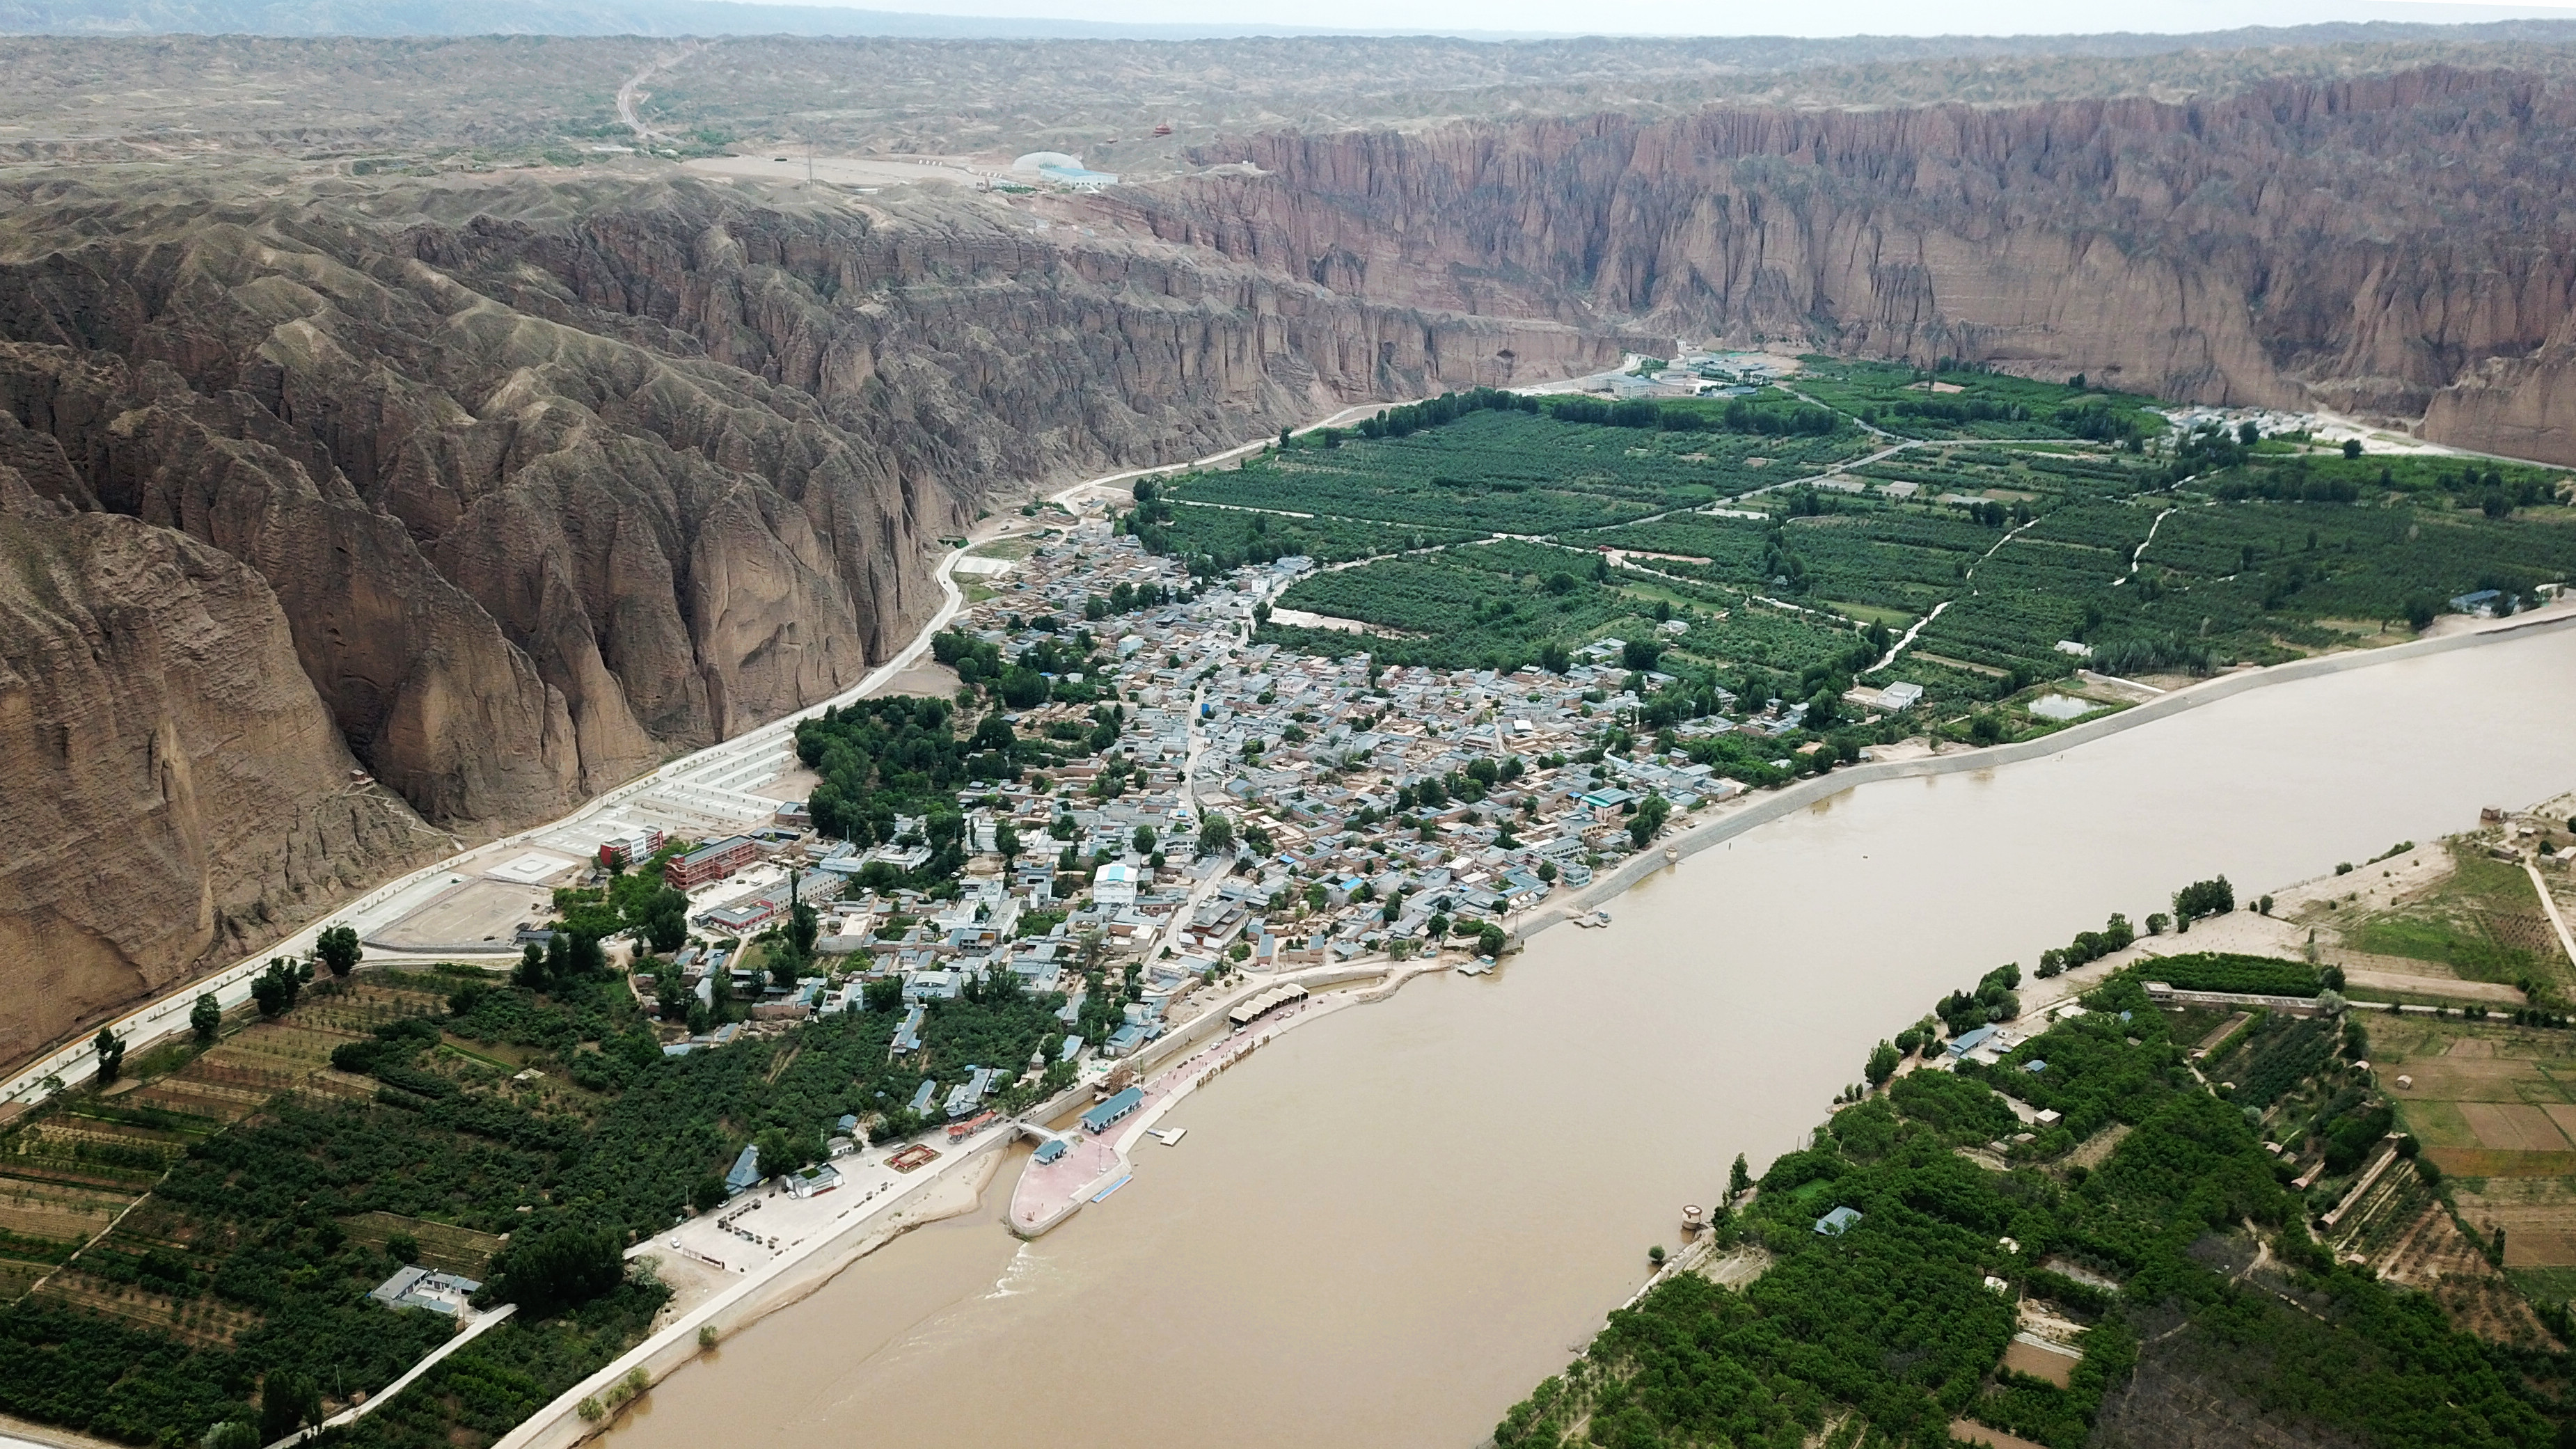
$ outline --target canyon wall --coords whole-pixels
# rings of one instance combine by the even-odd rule
[[[937,604],[936,541],[1043,482],[1202,454],[1356,399],[1585,371],[1616,360],[1621,342],[1586,329],[1383,304],[1153,241],[1089,237],[989,199],[933,198],[895,207],[778,207],[684,179],[604,183],[401,183],[277,196],[121,196],[47,185],[0,198],[0,414],[26,572],[10,605],[28,620],[17,729],[0,735],[0,809],[29,823],[62,812],[9,878],[30,882],[0,916],[0,979],[46,1004],[0,1030],[12,1058],[166,980],[253,949],[336,895],[397,872],[443,839],[404,813],[472,838],[547,817],[658,762],[845,688],[912,635]],[[89,591],[139,571],[161,580],[126,607],[211,619],[179,639],[136,627]],[[62,764],[60,738],[101,729],[117,740],[96,768]],[[355,768],[400,798],[348,803]]]
[[[126,517],[47,503],[30,478],[61,482],[69,468],[50,442],[0,419],[0,624],[0,749],[8,785],[0,791],[0,880],[7,881],[9,908],[0,911],[0,1037],[13,1057],[169,985],[198,963],[248,952],[309,912],[368,885],[374,874],[448,847],[395,798],[352,780],[356,766],[300,664],[278,599],[255,569],[183,533]]]
[[[26,640],[10,658],[25,724],[0,738],[0,812],[65,820],[0,916],[0,981],[47,969],[68,1021],[259,944],[334,894],[418,859],[430,827],[478,837],[551,815],[664,759],[846,687],[928,616],[936,542],[1044,483],[1206,453],[1351,401],[1578,375],[1681,335],[2092,377],[2165,397],[2359,411],[2468,446],[2576,463],[2576,101],[2550,76],[2432,66],[2345,81],[2275,80],[2210,100],[2107,99],[1858,109],[1716,106],[1650,119],[1597,115],[1226,140],[1199,150],[1194,172],[1078,199],[904,188],[882,197],[719,183],[660,166],[607,174],[366,176],[301,167],[108,175],[32,168],[0,183],[0,436]],[[210,638],[264,682],[247,761],[212,764],[192,733],[232,708],[202,669],[167,662]],[[182,640],[123,623],[81,581],[131,552],[156,558],[167,606],[217,621]],[[79,861],[110,877],[127,839],[154,840],[114,923],[80,898]],[[175,758],[256,851],[215,847],[168,792]],[[123,765],[75,769],[44,754],[90,719]],[[344,806],[350,770],[368,770],[391,795]],[[79,686],[40,678],[76,652],[92,661]]]
[[[1613,115],[1371,133],[1254,136],[1197,152],[1214,170],[1111,202],[1124,224],[1375,300],[1929,361],[1950,356],[2040,376],[2086,375],[2144,392],[2215,403],[2324,407],[2422,421],[2427,435],[2466,446],[2576,462],[2566,370],[2576,265],[2576,103],[2562,83],[2512,71],[2435,68],[2337,82],[2275,81],[2208,101],[2071,100],[2019,106],[1804,110],[1722,107],[1648,124]]]

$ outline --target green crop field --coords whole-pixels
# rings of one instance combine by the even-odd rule
[[[1711,686],[1800,698],[1903,679],[1923,685],[1929,705],[1908,727],[1960,728],[1980,714],[1986,737],[2049,726],[1992,708],[2089,666],[2109,675],[2188,674],[2404,637],[2459,595],[2493,587],[2530,602],[2536,585],[2576,575],[2576,519],[2564,471],[2438,455],[2346,454],[2297,435],[2250,440],[2209,426],[2184,436],[2135,395],[2000,376],[1810,358],[1802,374],[1752,397],[1619,402],[1478,392],[1392,410],[1356,432],[1327,429],[1228,469],[1169,475],[1145,490],[1125,527],[1203,574],[1299,554],[1324,566],[1283,595],[1282,606],[1360,621],[1371,634],[1267,626],[1263,638],[1301,649],[1444,667],[1520,668],[1606,638],[1653,641],[1648,656],[1703,698]],[[1938,610],[1910,647],[1879,669],[1882,645]]]
[[[1818,439],[1665,431],[1569,422],[1518,412],[1478,411],[1407,437],[1298,445],[1232,469],[1195,475],[1170,489],[1175,502],[1280,510],[1405,527],[1538,534],[1602,526],[1673,508],[1695,507],[1866,452],[1865,439],[1856,429]]]
[[[1898,436],[1913,438],[2080,438],[2114,440],[2164,431],[2164,419],[2147,411],[2154,399],[2061,386],[1995,374],[1953,370],[1935,373],[1902,365],[1814,358],[1793,385],[1800,394]]]

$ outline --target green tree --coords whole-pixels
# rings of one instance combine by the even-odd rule
[[[1661,827],[1669,816],[1670,804],[1659,794],[1649,794],[1628,822],[1628,831],[1636,848],[1642,849]]]
[[[1902,1057],[1896,1046],[1887,1040],[1882,1040],[1871,1053],[1866,1064],[1865,1073],[1869,1084],[1874,1088],[1884,1086],[1895,1074]]]
[[[273,1019],[294,1008],[304,977],[297,964],[285,958],[274,958],[252,981],[253,997],[262,1016]]]
[[[210,1045],[218,1039],[222,1021],[222,1009],[216,997],[210,992],[197,997],[190,1014],[190,1025],[196,1040],[200,1045]]]
[[[533,1319],[546,1317],[602,1295],[622,1281],[625,1269],[617,1233],[607,1227],[568,1222],[515,1240],[494,1263],[493,1300],[518,1303],[522,1313]]]
[[[994,835],[996,852],[1002,856],[1006,869],[1014,862],[1021,848],[1020,836],[1012,823],[1006,820],[997,824]]]
[[[1740,1197],[1753,1187],[1746,1156],[1740,1152],[1735,1159],[1730,1170],[1727,1192],[1730,1201]]]
[[[1131,838],[1132,849],[1141,854],[1153,852],[1157,835],[1151,826],[1139,824],[1135,829]]]
[[[125,1043],[108,1027],[102,1026],[93,1042],[98,1061],[97,1080],[101,1086],[111,1085],[119,1079],[125,1052]]]
[[[2358,439],[2346,439],[2341,446],[2342,455],[2348,460],[2357,459],[2362,455],[2363,446]]]
[[[321,1420],[321,1398],[318,1386],[309,1378],[286,1368],[277,1368],[268,1373],[261,1387],[260,1443],[273,1443]]]
[[[549,982],[546,948],[533,940],[524,945],[521,959],[513,972],[513,984],[527,990],[542,992]]]
[[[1498,923],[1486,922],[1478,930],[1478,950],[1481,955],[1498,958],[1506,942],[1506,934]]]
[[[665,961],[654,975],[656,1010],[661,1019],[668,1021],[684,1021],[696,999],[679,969]]]
[[[326,928],[318,934],[315,947],[315,957],[337,978],[347,977],[364,955],[355,929],[345,924]]]
[[[649,903],[635,920],[635,926],[654,950],[667,952],[679,949],[687,940],[687,897],[684,893],[666,885],[652,897]]]
[[[867,982],[862,989],[862,998],[865,1010],[872,1013],[891,1013],[901,1010],[903,984],[900,978],[891,976]]]
[[[814,906],[800,900],[791,909],[788,927],[788,938],[800,962],[811,960],[819,935],[819,916]]]
[[[2194,882],[2175,893],[2172,901],[2178,930],[2187,930],[2193,920],[2229,913],[2235,908],[2235,900],[2231,884],[2222,875],[2211,879]]]
[[[1571,667],[1571,655],[1562,643],[1551,640],[1541,645],[1539,657],[1540,668],[1547,672],[1562,675]],[[1569,588],[1573,581],[1568,577]]]
[[[753,1144],[757,1151],[760,1168],[764,1175],[774,1176],[804,1164],[794,1161],[796,1153],[784,1128],[770,1127],[759,1133]]]

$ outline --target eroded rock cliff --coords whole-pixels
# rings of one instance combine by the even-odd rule
[[[1348,295],[1424,306],[1807,344],[1852,354],[1981,360],[2040,375],[2088,374],[2150,393],[2213,402],[2333,408],[2412,420],[2443,441],[2576,462],[2563,351],[2575,280],[2576,100],[2561,83],[2511,71],[2432,68],[2338,82],[2274,81],[2222,98],[2171,104],[2139,99],[1856,110],[1723,107],[1647,124],[1615,115],[1326,136],[1269,134],[1202,150],[1202,162],[1251,164],[1124,195],[1115,205],[1140,230],[1323,282]]]
[[[236,957],[390,869],[448,846],[390,794],[354,781],[355,763],[299,662],[280,602],[257,571],[204,542],[130,517],[51,505],[33,489],[31,473],[60,485],[70,472],[49,441],[0,419],[0,705],[0,880],[7,881],[9,908],[0,912],[0,1039],[15,1057],[202,967]]]
[[[1039,482],[1203,453],[1353,399],[1583,371],[1616,358],[1621,343],[1594,330],[1389,305],[1152,240],[1100,239],[989,198],[819,207],[676,178],[580,184],[403,183],[246,203],[217,196],[122,197],[31,185],[0,199],[0,414],[33,555],[80,574],[72,540],[138,537],[202,570],[227,561],[231,634],[265,629],[243,668],[274,676],[283,657],[325,732],[247,731],[227,826],[299,843],[254,878],[316,883],[200,919],[199,898],[243,887],[117,860],[157,808],[113,775],[70,776],[58,860],[113,869],[156,929],[54,959],[73,1017],[256,940],[303,899],[390,873],[414,853],[411,836],[309,823],[360,766],[433,822],[473,836],[549,816],[660,761],[846,687],[908,638],[936,605],[935,541]],[[147,639],[96,667],[97,684],[220,715],[212,681],[155,663],[167,645]],[[69,695],[30,696],[22,751],[90,705]],[[0,940],[52,941],[72,928],[32,897]],[[24,793],[14,752],[0,757],[10,807],[37,810],[49,797]]]

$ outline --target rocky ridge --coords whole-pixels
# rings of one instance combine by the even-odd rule
[[[0,417],[0,681],[0,742],[9,784],[0,794],[0,876],[10,883],[10,908],[0,912],[0,952],[10,990],[0,993],[0,1037],[20,1053],[174,983],[198,963],[235,957],[274,937],[291,922],[370,884],[374,875],[448,847],[393,796],[353,781],[357,768],[298,660],[277,599],[257,570],[186,534],[111,513],[71,510],[40,497],[30,475],[61,485],[69,468],[50,441]]]
[[[2430,67],[2341,81],[2273,81],[2224,98],[2171,103],[2142,98],[1860,110],[1719,107],[1655,123],[1611,115],[1328,135],[1264,134],[1199,150],[1206,173],[1124,193],[1108,204],[1139,231],[1322,282],[1372,300],[1931,361],[1949,356],[2057,378],[2080,372],[2143,392],[2212,403],[2319,406],[2411,421],[2441,441],[2555,461],[2576,461],[2567,383],[2576,210],[2576,90],[2518,70]]]
[[[293,658],[293,681],[269,680],[321,716],[251,735],[225,820],[328,856],[323,871],[254,853],[217,852],[204,872],[137,871],[113,912],[163,922],[198,918],[201,897],[251,892],[243,908],[196,930],[90,923],[95,949],[59,967],[80,984],[44,1022],[78,1020],[169,976],[229,959],[342,888],[390,874],[419,854],[413,833],[302,825],[361,768],[433,824],[475,837],[546,817],[643,769],[845,688],[914,632],[939,597],[928,572],[938,539],[1041,482],[1205,452],[1356,398],[1583,370],[1616,360],[1620,341],[1591,331],[1379,304],[1158,243],[1084,237],[986,199],[819,206],[681,179],[395,185],[249,205],[219,196],[134,197],[31,187],[0,199],[0,411],[18,442],[20,545],[38,572],[86,574],[97,538],[135,533],[169,556],[246,567],[258,590],[228,582],[222,631],[264,679]],[[62,785],[75,804],[53,847],[67,882],[172,809],[121,777],[78,775]],[[51,697],[0,738],[0,769],[35,766],[65,723],[95,715],[142,729],[134,710]],[[162,661],[175,645],[143,638],[109,670],[105,690],[147,687],[211,702],[221,690]],[[34,586],[24,607],[58,637],[85,616]],[[7,929],[32,942],[60,931],[33,897]]]

